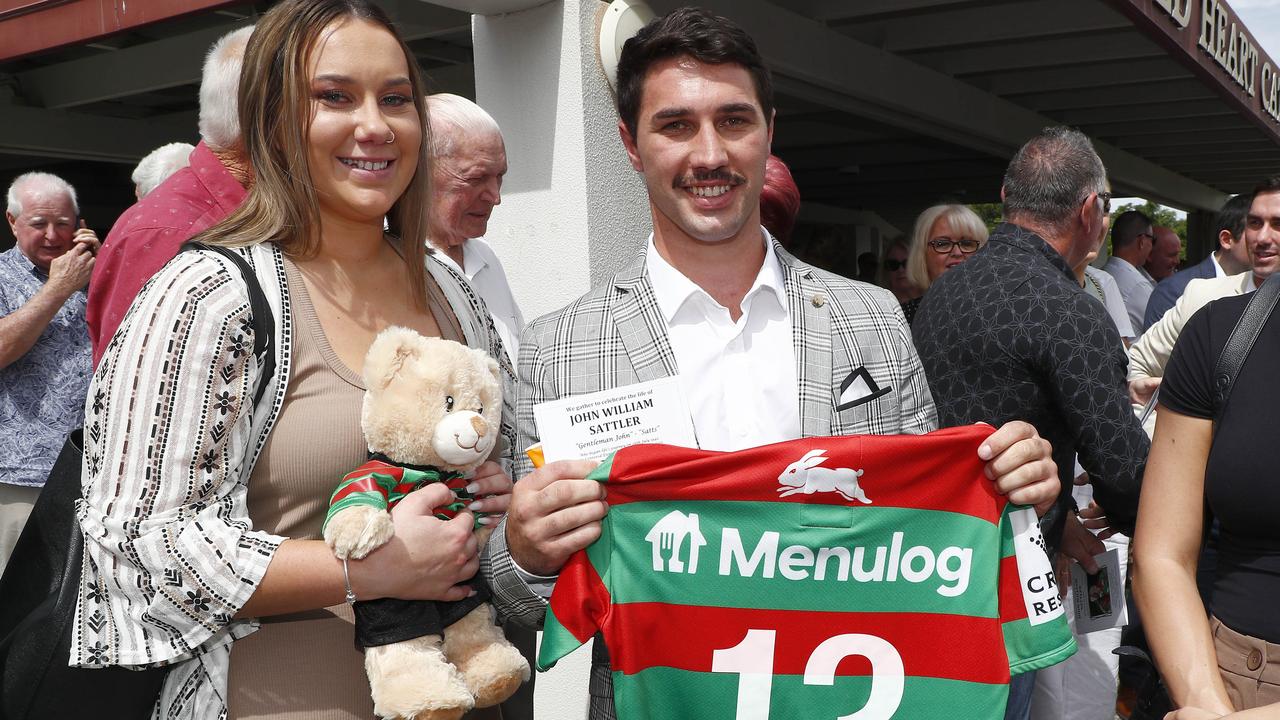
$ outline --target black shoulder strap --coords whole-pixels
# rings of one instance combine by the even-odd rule
[[[254,407],[259,403],[265,391],[268,380],[274,372],[276,361],[274,347],[274,316],[255,272],[242,255],[228,247],[189,242],[182,246],[182,251],[193,250],[207,250],[215,252],[232,261],[239,269],[247,287],[250,300],[252,322],[254,330],[254,352],[262,368],[261,379],[256,388],[254,398]]]
[[[1214,421],[1220,421],[1225,409],[1235,381],[1241,368],[1280,298],[1280,273],[1267,279],[1254,293],[1232,331],[1215,367],[1214,378]]]

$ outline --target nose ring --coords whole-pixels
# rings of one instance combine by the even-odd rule
[[[385,144],[392,144],[395,140],[395,136],[394,131],[390,131],[390,135],[388,138],[385,142]]]

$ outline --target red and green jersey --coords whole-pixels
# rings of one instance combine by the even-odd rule
[[[344,477],[331,496],[329,508],[326,514],[325,525],[342,509],[358,505],[371,506],[388,512],[409,493],[427,484],[442,482],[453,491],[457,499],[452,503],[434,509],[434,515],[443,520],[451,519],[464,509],[472,497],[464,490],[470,481],[461,473],[433,468],[413,468],[403,467],[380,460],[370,460]]]
[[[1033,509],[1008,504],[985,477],[976,449],[993,429],[980,424],[917,436],[858,436],[803,439],[729,453],[640,444],[614,453],[590,477],[608,484],[609,510],[600,540],[574,556],[560,574],[550,604],[537,665],[545,670],[600,631],[610,652],[618,718],[758,720],[803,717],[817,720],[957,717],[1002,719],[1011,675],[1059,663],[1075,651]]]

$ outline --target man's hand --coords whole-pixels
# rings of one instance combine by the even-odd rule
[[[98,246],[97,239],[92,230],[82,228],[76,232],[76,240],[67,252],[50,262],[48,286],[64,298],[86,287],[90,279],[95,260],[94,254]],[[80,239],[83,233],[87,233],[84,240]]]
[[[1061,548],[1056,560],[1055,570],[1059,587],[1059,596],[1064,598],[1071,582],[1071,560],[1075,560],[1090,574],[1097,572],[1098,567],[1094,556],[1106,551],[1100,536],[1096,536],[1089,530],[1089,521],[1082,522],[1069,515],[1065,521]],[[1097,517],[1104,517],[1101,508],[1094,502],[1088,507],[1095,512]],[[1086,517],[1083,510],[1078,517]]]
[[[1103,553],[1106,549],[1102,542],[1079,521],[1069,514],[1064,524],[1063,534],[1060,549],[1061,554],[1078,562],[1087,573],[1092,574],[1098,572],[1098,565],[1093,556]],[[1064,584],[1069,581],[1069,577],[1064,579]]]
[[[1104,509],[1092,500],[1089,505],[1077,514],[1084,527],[1093,532],[1099,540],[1105,540],[1116,534],[1115,530],[1111,528]]]
[[[1129,394],[1131,402],[1136,405],[1143,406],[1147,405],[1150,401],[1156,389],[1158,388],[1162,381],[1162,377],[1143,377],[1129,381],[1128,386]]]
[[[1040,437],[1033,426],[1023,421],[1010,421],[991,434],[978,449],[978,456],[986,462],[985,473],[995,483],[997,491],[1008,496],[1009,501],[1019,504],[1036,506],[1037,513],[1043,515],[1058,498],[1060,487],[1056,464],[1051,457],[1052,447],[1048,441]]]
[[[506,538],[512,559],[526,572],[544,576],[557,574],[573,553],[588,546],[600,536],[602,520],[608,510],[603,483],[584,479],[596,466],[595,462],[578,460],[549,463],[516,482],[508,511]]]
[[[91,254],[95,255],[101,244],[95,232],[87,226],[85,221],[82,218],[79,222],[79,226],[72,238],[73,244],[85,245]]]

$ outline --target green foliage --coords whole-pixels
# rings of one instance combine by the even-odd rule
[[[979,203],[967,205],[983,220],[990,233],[1003,220],[1002,213],[1002,205],[999,203]]]
[[[1164,226],[1173,229],[1180,239],[1182,244],[1181,256],[1185,260],[1187,243],[1187,225],[1185,216],[1179,219],[1176,212],[1170,208],[1147,201],[1142,204],[1128,203],[1112,208],[1112,218],[1130,210],[1137,210],[1152,218],[1152,226]],[[989,231],[993,231],[996,225],[1003,221],[1001,203],[979,203],[967,205],[983,220]],[[1108,253],[1110,253],[1110,239],[1108,235],[1106,243]]]

